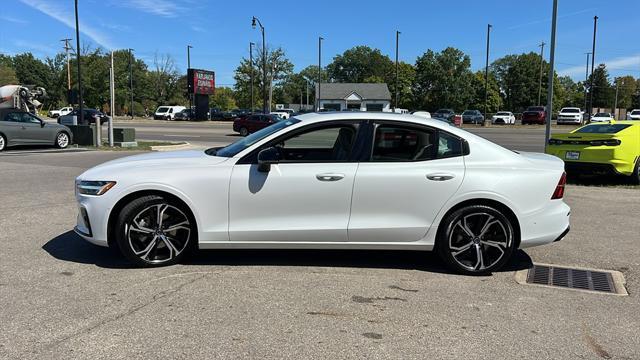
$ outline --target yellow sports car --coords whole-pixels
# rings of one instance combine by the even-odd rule
[[[634,184],[640,184],[640,121],[612,121],[607,123],[593,123],[579,128],[569,133],[561,134],[553,134],[546,149],[547,153],[558,157],[564,160],[566,171],[570,174],[617,174],[629,176]]]

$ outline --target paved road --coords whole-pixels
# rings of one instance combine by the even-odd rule
[[[238,139],[238,135],[232,131],[232,122],[212,122],[192,123],[156,121],[145,121],[144,123],[128,122],[116,123],[115,127],[132,127],[136,128],[137,139],[142,140],[186,141],[199,146],[220,146],[225,145]],[[477,134],[513,150],[532,151],[544,151],[544,128],[540,126],[530,127],[492,127],[486,128],[470,126],[465,128],[473,133]],[[569,131],[573,127],[554,127],[553,132]]]
[[[638,248],[640,193],[637,189],[568,186],[566,200],[572,207],[572,232],[561,242],[520,252],[506,270],[487,277],[466,277],[449,274],[435,257],[422,253],[378,251],[208,251],[199,254],[183,265],[154,269],[132,269],[114,252],[85,243],[70,231],[75,223],[76,207],[73,194],[73,179],[88,167],[129,153],[91,151],[63,153],[0,155],[0,359],[104,359],[163,358],[200,359],[218,358],[303,359],[309,358],[344,359],[460,359],[639,359],[640,350],[640,260]],[[630,297],[618,297],[520,285],[515,282],[513,270],[528,267],[531,261],[621,270],[626,276]]]

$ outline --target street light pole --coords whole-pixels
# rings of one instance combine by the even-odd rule
[[[588,109],[587,108],[588,104],[587,91],[587,84],[589,80],[589,60],[591,53],[587,51],[586,56],[587,59],[586,64],[586,69],[584,86],[584,109],[585,113]],[[583,120],[584,122],[584,118],[583,116]]]
[[[82,87],[81,64],[81,56],[80,41],[79,32],[78,9],[78,0],[75,0],[75,14],[76,36],[76,53],[77,65],[78,87],[78,94],[79,112],[79,116],[78,123],[83,125],[87,125],[84,121],[83,106]]]
[[[487,117],[488,105],[488,72],[489,60],[490,38],[490,33],[492,26],[493,25],[489,24],[487,26],[487,31],[486,54],[485,77],[485,86],[484,117],[483,125],[485,125]]]
[[[266,114],[268,113],[267,108],[267,94],[266,90],[267,72],[266,46],[265,33],[265,29],[259,19],[254,16],[252,19],[252,28],[256,28],[256,24],[260,26],[261,31],[262,35],[262,41],[263,73],[262,91],[263,93],[263,113]],[[270,113],[270,108],[269,111]]]
[[[551,122],[553,110],[553,96],[554,74],[555,51],[556,43],[557,14],[558,6],[558,0],[554,0],[553,5],[552,26],[551,30],[550,53],[550,68],[548,81],[547,98],[546,118],[545,137],[545,149],[547,148],[550,137],[551,127]]]
[[[396,39],[395,60],[395,101],[394,112],[398,107],[398,97],[399,91],[398,87],[399,81],[398,64],[399,46],[399,37],[400,31],[396,31]]]
[[[321,80],[322,82],[321,75],[321,58],[322,42],[324,39],[323,37],[319,37],[318,40],[318,72],[317,89],[318,95],[317,93],[316,106],[316,110],[320,112],[320,107],[321,87]]]
[[[129,53],[129,69],[130,75],[129,73],[130,81],[130,97],[131,95],[130,105],[131,119],[135,118],[134,117],[134,109],[133,111],[134,105],[134,100],[133,85],[132,64],[132,53],[133,49],[130,48],[128,49]]]
[[[593,75],[594,70],[595,54],[596,42],[597,24],[598,16],[594,16],[594,22],[593,39],[591,57],[591,75],[589,89],[589,111],[588,111],[590,118],[589,117],[589,123],[591,118],[593,110],[593,81],[594,76]]]
[[[254,109],[254,77],[253,58],[253,46],[256,45],[252,42],[250,42],[250,95],[250,112],[253,113]]]
[[[616,113],[618,101],[619,79],[620,81],[620,79],[616,77],[615,80],[616,85],[615,100],[614,104],[613,113],[614,118],[616,117]]]
[[[190,68],[191,70],[190,61],[190,49],[193,48],[191,45],[187,45],[187,63],[188,61],[187,68],[187,74],[189,70]],[[193,94],[191,93],[189,93],[189,108],[191,112],[193,108]],[[187,81],[193,81],[193,79],[187,79]]]
[[[540,45],[541,49],[540,54],[540,67],[538,96],[538,100],[537,105],[541,105],[541,99],[542,83],[543,67],[543,63],[544,59],[543,58],[545,42],[543,41]]]

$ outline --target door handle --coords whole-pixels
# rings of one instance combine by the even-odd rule
[[[426,175],[427,179],[434,181],[444,181],[452,179],[455,177],[453,174],[445,173],[433,173],[435,174],[430,174]]]
[[[321,181],[335,181],[343,179],[345,176],[344,174],[334,173],[324,173],[322,174],[318,174],[317,173],[316,178]]]

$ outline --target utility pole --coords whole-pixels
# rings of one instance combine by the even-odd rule
[[[250,80],[251,84],[250,93],[250,112],[253,113],[254,111],[254,75],[253,58],[252,53],[253,55],[253,46],[256,45],[252,42],[250,42]]]
[[[187,54],[188,70],[191,69],[190,60],[190,50],[192,47],[191,45],[187,45]],[[189,96],[189,109],[192,110],[193,108],[193,101],[194,97],[192,93],[190,93]],[[192,79],[188,79],[187,81],[192,81]]]
[[[132,53],[133,49],[130,48],[128,49],[129,53],[129,69],[130,75],[129,73],[130,87],[130,94],[131,98],[130,105],[131,119],[135,118],[134,117],[134,112],[133,107],[134,109],[134,100],[133,85],[132,64]]]
[[[615,100],[614,105],[613,112],[614,120],[616,117],[616,113],[618,101],[619,80],[620,79],[616,77],[615,80],[616,85]]]
[[[587,90],[588,86],[587,85],[589,78],[589,60],[591,53],[587,51],[586,56],[587,59],[586,64],[586,70],[584,86],[584,111],[587,112],[588,101],[587,94]],[[583,117],[583,122],[584,120],[584,115]]]
[[[69,51],[71,49],[69,44],[70,38],[66,38],[61,40],[65,43],[64,48],[66,54],[67,78],[68,82],[67,91],[67,100],[70,100],[71,82],[70,58]]]
[[[486,51],[486,55],[485,78],[485,86],[484,117],[483,126],[485,126],[487,120],[488,102],[488,72],[489,60],[490,38],[490,33],[492,26],[493,25],[489,24],[487,26],[487,34]]]
[[[321,58],[322,42],[324,39],[323,37],[319,37],[318,40],[318,74],[317,89],[318,95],[317,93],[316,106],[316,111],[320,111],[320,107],[321,87],[321,80],[322,82],[321,75]]]
[[[398,107],[398,98],[399,90],[398,86],[399,82],[398,61],[399,49],[399,36],[401,33],[400,31],[396,31],[396,39],[395,60],[395,101],[394,112]]]
[[[542,83],[543,67],[543,63],[544,59],[543,58],[545,42],[543,40],[540,45],[541,49],[540,54],[540,66],[539,83],[538,100],[537,105],[541,105],[541,99]]]
[[[589,116],[589,122],[591,122],[591,118],[593,110],[593,95],[594,91],[593,86],[593,78],[594,78],[593,74],[594,70],[595,54],[596,42],[597,24],[598,16],[594,16],[594,22],[593,39],[591,57],[591,76],[589,88],[589,112],[588,110]]]
[[[555,70],[554,66],[555,58],[556,36],[557,20],[558,0],[554,0],[553,5],[552,26],[551,31],[550,54],[550,67],[547,94],[547,100],[545,128],[545,149],[547,148],[550,137],[553,108],[553,96],[554,74]]]
[[[81,55],[79,31],[78,10],[78,0],[75,0],[75,14],[76,36],[76,52],[77,66],[78,86],[78,90],[79,114],[78,124],[85,125],[84,119],[83,108],[82,87],[81,64]]]
[[[110,77],[110,109],[111,115],[108,122],[108,142],[110,147],[114,147],[113,128],[113,119],[115,115],[115,86],[114,63],[114,53],[115,52],[111,51]]]

